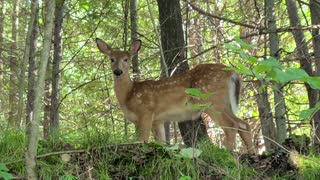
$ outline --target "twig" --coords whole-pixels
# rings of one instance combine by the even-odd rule
[[[221,20],[237,25],[238,25],[252,29],[257,29],[262,30],[262,29],[256,26],[254,26],[240,22],[239,22],[229,19],[215,15],[214,15],[203,10],[198,7],[187,1],[185,2],[193,8],[191,9],[193,9],[199,13],[204,15],[210,17]]]

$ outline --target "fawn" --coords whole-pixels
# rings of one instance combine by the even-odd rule
[[[241,120],[236,116],[239,100],[240,82],[240,78],[234,71],[226,70],[227,66],[220,64],[201,64],[190,70],[180,75],[156,80],[149,80],[138,82],[131,81],[129,71],[131,57],[135,55],[140,49],[142,43],[139,39],[133,42],[129,51],[121,51],[112,49],[109,45],[97,37],[96,42],[99,50],[110,58],[111,62],[111,67],[114,78],[114,87],[115,93],[121,108],[126,118],[135,124],[140,141],[148,141],[152,129],[155,131],[155,140],[165,142],[164,121],[183,121],[192,119],[196,119],[201,115],[201,111],[193,108],[192,104],[211,102],[213,105],[204,111],[224,130],[225,136],[224,145],[233,151],[235,145],[236,133],[238,133],[244,142],[249,152],[253,152],[252,133],[251,135],[249,124]],[[188,88],[196,88],[205,93],[213,93],[207,100],[192,97],[184,92]]]

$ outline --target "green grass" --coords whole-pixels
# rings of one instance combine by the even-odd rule
[[[301,156],[299,157],[297,165],[299,169],[299,175],[301,179],[315,180],[320,178],[320,155],[314,155],[312,154],[308,156]]]
[[[191,158],[177,147],[168,148],[156,143],[142,144],[131,144],[123,145],[118,142],[111,139],[107,132],[100,130],[90,130],[92,131],[76,135],[77,138],[82,140],[70,145],[70,146],[86,150],[86,152],[70,154],[72,159],[66,162],[62,160],[61,155],[56,155],[39,158],[37,161],[39,176],[43,179],[50,179],[54,178],[67,179],[76,179],[86,177],[89,168],[92,176],[98,179],[111,179],[116,177],[120,178],[135,179],[177,179],[182,180],[210,178],[223,179],[255,179],[263,175],[247,167],[245,163],[240,163],[238,156],[225,149],[221,149],[208,142],[203,142],[197,147],[201,153],[199,157],[195,158]],[[25,134],[21,131],[8,130],[0,134],[0,163],[4,164],[13,172],[17,175],[23,177],[25,173],[24,164]],[[292,160],[299,169],[297,179],[318,179],[320,176],[320,156],[312,154],[308,156],[297,156]],[[41,140],[39,143],[38,154],[42,154],[59,151],[65,151],[66,145],[74,141],[69,137],[65,137],[58,140],[45,141]],[[283,173],[281,174],[276,174],[270,179],[292,179],[292,175]]]
[[[237,179],[241,177],[241,179],[251,179],[255,177],[256,173],[253,169],[249,168],[244,165],[242,165],[236,157],[236,156],[232,154],[229,150],[223,149],[221,149],[213,145],[208,142],[203,142],[201,143],[200,143],[199,147],[203,152],[200,157],[204,161],[212,166],[212,171],[215,171],[225,175],[224,179]]]

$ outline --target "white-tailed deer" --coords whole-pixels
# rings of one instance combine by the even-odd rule
[[[126,118],[135,124],[139,137],[141,141],[148,141],[151,130],[155,130],[155,136],[156,140],[165,142],[164,128],[163,123],[166,121],[183,121],[197,118],[201,115],[201,111],[193,108],[192,104],[197,103],[203,104],[210,101],[213,105],[204,111],[225,131],[225,138],[224,145],[233,151],[237,132],[243,140],[249,152],[253,152],[253,148],[252,137],[249,125],[245,122],[241,121],[236,115],[239,100],[240,80],[238,75],[234,72],[226,69],[226,66],[221,64],[202,64],[178,76],[156,80],[148,80],[140,82],[133,82],[130,78],[129,70],[131,57],[137,53],[141,46],[141,41],[139,40],[133,42],[129,51],[122,51],[114,50],[102,40],[97,38],[96,42],[100,51],[110,57],[111,61],[111,67],[114,77],[114,89],[121,108]],[[213,93],[208,100],[197,99],[186,94],[184,90],[188,88],[196,88],[205,93]]]

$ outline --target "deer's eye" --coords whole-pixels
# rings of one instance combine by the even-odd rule
[[[127,60],[129,59],[124,59],[125,62],[129,61]]]
[[[112,63],[115,61],[112,57],[111,60]]]

